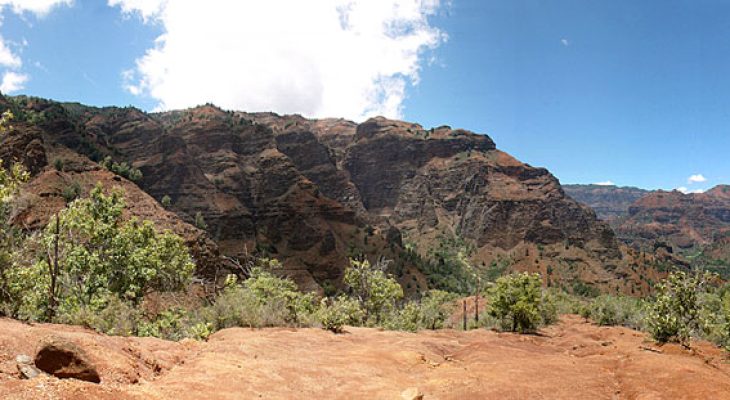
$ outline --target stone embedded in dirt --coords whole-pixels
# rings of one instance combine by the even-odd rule
[[[41,371],[33,365],[33,359],[29,356],[24,354],[20,354],[15,358],[17,368],[21,378],[26,379],[32,379],[40,375]]]
[[[17,364],[18,371],[22,379],[32,379],[40,375],[41,371],[33,365],[23,364]]]
[[[33,358],[25,354],[21,354],[17,356],[16,357],[16,363],[20,365],[33,365]]]
[[[46,340],[42,345],[35,358],[35,365],[41,370],[62,379],[71,378],[96,383],[100,383],[101,379],[96,369],[88,359],[84,351],[75,344],[65,339],[55,337]]]
[[[422,400],[424,396],[423,395],[418,389],[418,388],[413,387],[405,390],[401,393],[401,398],[404,400]]]

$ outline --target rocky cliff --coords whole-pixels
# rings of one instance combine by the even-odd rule
[[[592,208],[600,219],[611,222],[628,215],[630,206],[636,201],[642,197],[650,193],[651,191],[633,187],[621,187],[612,185],[578,184],[562,185],[566,193],[575,200]]]
[[[719,185],[704,193],[683,194],[677,191],[659,191],[651,193],[632,204],[629,210],[629,216],[617,227],[617,231],[623,239],[637,246],[649,247],[658,243],[666,246],[676,253],[682,253],[696,259],[698,255],[706,256],[704,261],[715,260],[724,260],[726,264],[730,258],[730,242],[730,185]]]
[[[566,195],[559,183],[546,169],[529,166],[498,150],[490,137],[445,126],[429,129],[413,123],[374,118],[359,124],[339,119],[311,120],[296,116],[225,111],[209,104],[187,110],[148,114],[133,108],[98,108],[20,97],[6,100],[24,126],[23,139],[8,136],[19,153],[34,155],[25,162],[34,173],[32,207],[18,214],[25,220],[43,220],[33,208],[45,209],[45,203],[58,196],[45,194],[55,184],[58,192],[78,180],[84,188],[97,179],[109,185],[119,181],[131,193],[142,192],[133,203],[150,203],[146,214],[162,221],[171,217],[191,232],[199,232],[199,241],[212,241],[211,248],[233,257],[252,252],[282,259],[287,272],[308,290],[338,283],[349,256],[388,257],[402,282],[408,281],[413,289],[424,288],[426,282],[413,253],[425,260],[444,238],[460,237],[473,249],[468,255],[477,266],[542,272],[549,284],[567,286],[583,283],[613,290],[630,291],[643,287],[638,273],[629,267],[610,228],[596,218],[595,212]],[[99,168],[97,162],[107,156],[117,163],[128,162],[144,175],[136,184]],[[167,211],[158,204],[166,195],[171,200]]]

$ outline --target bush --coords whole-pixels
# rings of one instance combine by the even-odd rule
[[[302,326],[310,326],[314,320],[316,311],[313,294],[298,291],[295,283],[289,279],[280,278],[265,270],[263,266],[257,266],[251,269],[251,276],[241,284],[234,283],[230,280],[228,285],[216,299],[214,303],[201,311],[201,320],[210,323],[213,330],[231,327]],[[278,265],[275,260],[264,260],[261,264]]]
[[[81,306],[68,309],[62,307],[58,312],[55,322],[64,324],[79,325],[95,330],[101,333],[120,336],[130,336],[138,334],[138,325],[142,316],[139,308],[121,300],[118,296],[109,295],[103,300],[104,306],[95,308],[85,306]]]
[[[453,313],[455,307],[454,302],[458,296],[455,294],[438,290],[429,290],[421,300],[420,308],[422,325],[424,329],[439,329],[444,328],[445,323]]]
[[[128,179],[134,182],[139,181],[143,176],[142,172],[138,169],[134,168],[126,162],[119,163],[113,162],[110,156],[106,156],[101,162],[100,165],[104,168],[118,175]]]
[[[344,279],[344,283],[351,289],[353,294],[365,311],[365,319],[366,323],[378,325],[384,316],[392,310],[395,304],[395,301],[403,297],[403,290],[396,280],[385,273],[386,263],[381,262],[372,267],[368,260],[363,261],[351,260],[351,266],[345,270]]]
[[[261,305],[277,308],[285,310],[284,317],[285,323],[298,326],[310,324],[313,315],[315,311],[314,302],[314,295],[311,293],[303,293],[299,291],[295,283],[291,280],[274,276],[271,272],[264,270],[264,267],[259,266],[252,268],[250,277],[243,284],[244,288],[250,290]],[[263,259],[261,263],[269,265],[268,268],[278,269],[280,266],[276,260]]]
[[[64,187],[62,191],[62,196],[67,204],[78,198],[81,194],[82,190],[81,185],[76,180],[70,184]]]
[[[341,333],[344,325],[357,325],[361,324],[366,314],[357,300],[352,298],[342,296],[331,300],[323,299],[320,305],[317,315],[323,329],[329,330],[335,333]]]
[[[194,226],[198,228],[198,229],[205,230],[207,229],[207,225],[201,212],[196,212],[194,219]]]
[[[669,274],[668,278],[662,283],[657,285],[655,301],[651,304],[647,320],[648,327],[654,339],[662,343],[670,341],[677,342],[688,348],[693,333],[697,333],[701,327],[700,315],[701,305],[699,301],[699,295],[704,284],[704,278],[697,274],[693,275],[680,271]]]
[[[700,318],[702,325],[702,337],[730,351],[730,287],[726,286],[720,289],[701,294],[699,299],[702,306]]]
[[[489,291],[490,315],[498,319],[502,328],[509,331],[522,333],[535,331],[540,324],[552,321],[543,319],[543,295],[541,287],[541,280],[539,274],[515,273],[497,279],[494,286]]]
[[[188,286],[195,267],[182,238],[169,232],[158,233],[150,221],[139,222],[135,218],[124,222],[122,215],[125,205],[122,193],[117,191],[106,196],[98,185],[91,193],[89,198],[77,200],[51,219],[48,225],[39,237],[29,239],[25,245],[30,253],[35,255],[35,262],[20,258],[4,274],[8,292],[15,305],[16,316],[24,319],[41,320],[52,320],[58,308],[63,308],[65,312],[73,314],[76,308],[99,311],[105,307],[111,295],[137,305],[147,291],[176,291]]]
[[[415,332],[423,328],[423,324],[422,311],[418,303],[410,301],[406,303],[401,307],[397,309],[392,309],[387,317],[383,322],[383,328],[391,330],[397,330]]]
[[[644,306],[642,301],[638,299],[622,296],[602,295],[595,298],[592,302],[587,305],[586,310],[585,317],[590,319],[598,325],[607,326],[623,326],[635,329],[642,329],[644,326]]]

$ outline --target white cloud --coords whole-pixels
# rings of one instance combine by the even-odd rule
[[[22,59],[8,44],[14,44],[14,47],[23,47],[28,46],[28,42],[24,37],[20,43],[15,43],[0,36],[0,67],[4,67],[2,78],[0,85],[0,92],[4,93],[8,93],[20,90],[24,88],[24,84],[29,80],[29,76],[25,73],[19,72],[23,64]],[[0,24],[1,26],[6,7],[16,14],[23,14],[28,12],[34,14],[38,17],[43,17],[55,7],[61,5],[71,5],[74,0],[0,0]]]
[[[691,175],[687,180],[687,181],[689,184],[705,182],[707,179],[701,174],[693,174],[695,175]]]
[[[149,96],[157,100],[159,109],[183,108],[211,101],[225,108],[252,111],[272,110],[281,113],[299,113],[312,117],[335,116],[361,120],[374,114],[400,118],[408,84],[418,84],[421,65],[427,61],[424,52],[434,49],[446,39],[445,33],[429,24],[428,18],[445,6],[441,0],[322,0],[312,1],[292,0],[242,1],[211,0],[205,2],[153,0],[107,0],[110,6],[119,6],[126,15],[137,15],[151,23],[160,23],[164,31],[144,56],[137,60],[133,73],[125,73],[124,86],[131,93]]]
[[[594,183],[594,185],[605,186],[612,186],[616,184],[612,181],[608,180],[606,181],[598,182]]]
[[[0,35],[0,66],[14,68],[20,68],[22,64],[21,58],[10,49],[7,44],[4,38]]]
[[[691,190],[686,187],[679,187],[674,190],[676,190],[685,194],[693,194],[702,193],[706,190],[702,189],[693,189]]]
[[[0,92],[5,93],[9,93],[17,91],[23,89],[25,84],[28,79],[28,75],[15,72],[12,71],[8,71],[3,74],[2,81],[0,84]]]
[[[21,14],[25,12],[30,12],[35,14],[40,17],[44,16],[55,7],[61,5],[67,5],[69,6],[73,4],[73,0],[0,0],[0,8],[9,7],[17,14]]]
[[[561,44],[566,47],[570,45],[570,43],[568,39],[564,38],[561,39]]]

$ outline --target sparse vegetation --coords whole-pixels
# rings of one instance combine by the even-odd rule
[[[489,291],[489,313],[499,321],[502,329],[507,331],[525,333],[534,331],[541,325],[555,322],[557,309],[546,300],[541,287],[541,279],[538,274],[520,273],[515,273],[497,279],[496,283]]]
[[[161,200],[161,204],[164,208],[169,209],[171,205],[172,202],[170,196],[166,195],[164,195]]]
[[[143,175],[141,171],[133,167],[126,162],[119,163],[112,161],[112,157],[108,156],[101,161],[101,166],[114,173],[127,179],[131,181],[136,182],[142,179]]]
[[[203,216],[201,212],[196,212],[194,219],[194,226],[198,228],[199,229],[203,230],[207,229],[207,225]]]

